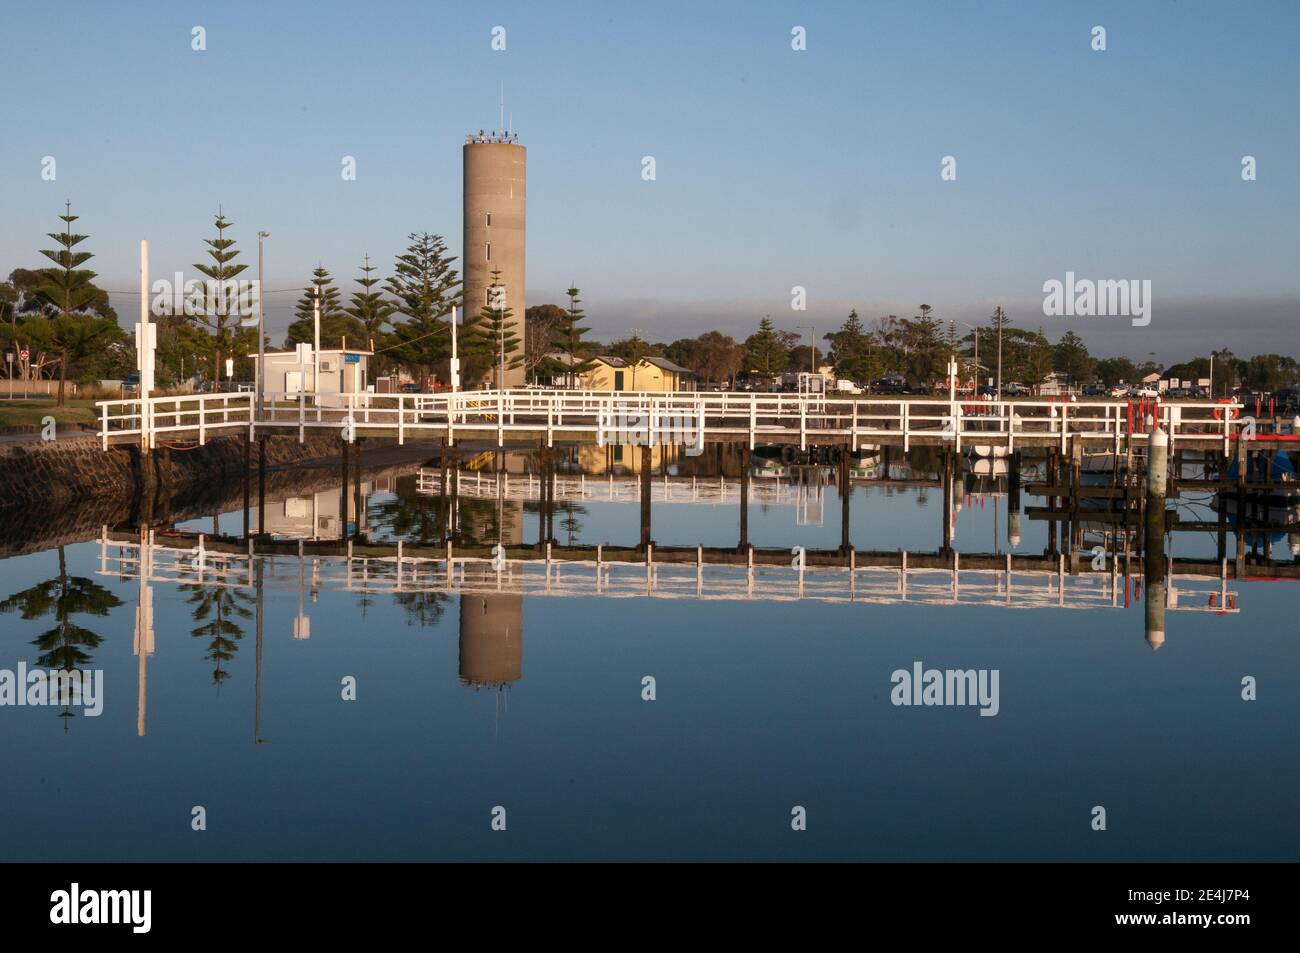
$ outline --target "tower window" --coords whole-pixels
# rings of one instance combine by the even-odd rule
[[[485,243],[486,247],[486,260],[490,262],[492,259],[492,250],[491,241]]]
[[[486,226],[490,227],[492,223],[491,220],[491,212],[485,213],[486,222]]]

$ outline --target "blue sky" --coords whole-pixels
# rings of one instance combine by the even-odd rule
[[[460,152],[465,132],[495,125],[501,81],[516,130],[529,149],[528,303],[556,300],[571,280],[582,286],[596,335],[609,339],[635,325],[654,340],[720,327],[743,335],[767,312],[781,325],[840,321],[851,305],[867,318],[931,303],[942,316],[974,321],[1002,302],[1017,324],[1083,332],[1097,353],[1156,352],[1170,361],[1226,342],[1241,350],[1295,349],[1300,70],[1295,53],[1300,4],[1278,3],[562,3],[12,3],[7,11],[0,145],[0,271],[34,265],[66,197],[72,200],[105,287],[134,289],[138,239],[150,239],[155,276],[199,262],[219,202],[253,266],[258,228],[268,229],[268,286],[300,287],[318,262],[346,280],[367,252],[385,271],[411,231],[436,231],[460,254]],[[1070,270],[1091,278],[1151,278],[1155,297],[1152,327],[1135,329],[1122,319],[1043,318],[1041,284]],[[278,294],[271,326],[284,327],[294,294]],[[808,289],[808,314],[790,311],[791,286]],[[1240,181],[1244,154],[1258,158],[1258,182]],[[957,158],[957,181],[940,181],[942,156]],[[657,181],[641,181],[641,156],[656,157]],[[492,26],[507,28],[507,52],[490,49]],[[807,51],[790,50],[792,26],[807,28]],[[1107,51],[1090,50],[1090,29],[1107,28]],[[341,180],[342,156],[357,157],[357,181]],[[57,181],[40,180],[44,155],[57,158]],[[205,27],[207,51],[190,50],[192,26]],[[126,296],[114,300],[126,322],[136,306]]]

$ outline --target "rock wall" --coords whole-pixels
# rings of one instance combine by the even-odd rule
[[[114,446],[105,451],[97,437],[75,435],[48,442],[36,440],[0,445],[0,513],[11,507],[49,506],[83,501],[88,498],[118,498],[132,495],[146,484],[147,473],[141,470],[141,455],[135,446]],[[244,467],[244,439],[239,436],[223,435],[193,449],[157,448],[149,456],[153,485],[170,494],[182,494],[207,486],[225,484],[242,478]],[[288,437],[267,440],[267,467],[290,466],[316,460],[337,459],[339,444],[337,437],[313,436],[301,443]],[[257,445],[252,446],[251,464],[257,466]]]

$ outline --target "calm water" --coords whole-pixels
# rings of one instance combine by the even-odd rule
[[[137,550],[118,539],[101,546],[97,524],[63,545],[3,559],[0,667],[73,664],[103,671],[104,712],[96,718],[54,707],[0,707],[0,753],[9,766],[0,807],[4,859],[860,858],[865,859],[1295,859],[1300,852],[1295,793],[1300,777],[1300,656],[1294,623],[1300,592],[1294,581],[1227,580],[1236,612],[1208,612],[1221,580],[1184,578],[1161,651],[1147,646],[1140,587],[1112,608],[1103,577],[1068,577],[1063,608],[1053,575],[1017,575],[1009,597],[995,574],[961,572],[958,604],[944,604],[948,574],[909,574],[909,602],[898,600],[896,571],[860,571],[851,597],[844,569],[808,570],[801,600],[794,568],[706,567],[698,596],[694,566],[662,567],[661,590],[646,594],[644,566],[614,566],[596,593],[593,567],[529,567],[527,595],[440,592],[438,565],[409,566],[403,592],[387,591],[393,564],[361,564],[285,554],[249,564],[204,555],[205,581],[194,585],[189,540],[169,541],[158,527],[148,596],[135,576]],[[943,545],[944,505],[952,505],[952,545],[960,554],[1043,553],[1047,524],[1023,514],[1012,546],[1005,481],[972,479],[946,494],[933,460],[898,458],[863,468],[850,496],[851,541],[858,550],[933,552]],[[749,541],[759,547],[834,549],[841,541],[841,500],[830,468],[804,486],[755,475],[749,512]],[[658,546],[735,546],[738,507],[736,470],[685,459],[668,467],[679,501],[653,503],[653,536]],[[444,509],[435,474],[403,470],[365,476],[362,527],[373,540],[442,540]],[[533,544],[539,537],[539,503],[526,497],[535,459],[510,457],[512,497],[465,476],[455,518],[463,538]],[[557,542],[635,546],[640,508],[588,458],[581,503],[560,497],[553,525]],[[924,667],[999,671],[999,714],[987,718],[971,706],[894,706],[890,673]],[[356,512],[340,520],[338,488],[272,493],[267,528],[286,538],[358,528]],[[243,512],[181,514],[176,530],[241,534]],[[1173,533],[1173,556],[1215,558],[1213,533]],[[154,644],[143,665],[134,648],[138,606],[151,598]],[[478,563],[467,570],[471,588],[491,589],[497,576]],[[1214,519],[1200,497],[1179,502],[1188,518]],[[1242,700],[1242,677],[1258,678],[1258,701]],[[791,831],[793,806],[807,808],[807,831]],[[1292,559],[1288,536],[1276,536],[1273,557]],[[207,830],[191,830],[193,806],[206,808]],[[507,831],[490,829],[495,806],[506,808]],[[1090,828],[1095,805],[1106,808],[1106,831]],[[642,700],[643,677],[655,678],[656,700]],[[347,676],[356,679],[356,700],[340,698]],[[380,591],[360,592],[363,571]]]

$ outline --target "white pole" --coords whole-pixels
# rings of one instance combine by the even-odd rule
[[[263,296],[265,292],[264,269],[264,239],[270,236],[268,232],[258,231],[258,292],[257,331],[258,335],[257,380],[257,397],[256,420],[261,420],[264,409],[265,380],[264,376],[265,356],[265,333]]]
[[[148,399],[154,384],[154,349],[156,345],[155,329],[151,325],[149,319],[149,260],[147,239],[140,241],[140,321],[137,327],[136,338],[140,394],[141,450],[146,452],[150,451],[152,424]]]
[[[319,394],[320,346],[320,289],[318,285],[315,292],[313,313],[314,317],[313,385],[312,394]]]
[[[457,307],[453,304],[451,316],[451,341],[450,380],[452,392],[456,392],[459,388],[459,363],[457,347]]]

